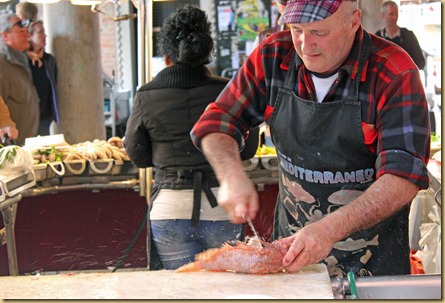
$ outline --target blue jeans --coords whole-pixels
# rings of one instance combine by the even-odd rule
[[[150,221],[153,238],[156,248],[165,269],[173,270],[183,265],[194,261],[194,256],[199,253],[211,248],[219,248],[223,243],[233,240],[242,240],[244,237],[244,224],[233,224],[229,221],[200,221],[197,226],[193,227],[190,220],[176,219],[178,220],[154,220]]]

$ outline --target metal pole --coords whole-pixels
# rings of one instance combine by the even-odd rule
[[[153,0],[139,0],[138,19],[138,87],[146,83],[151,80],[151,76],[152,46],[153,24],[152,26],[153,4]],[[139,182],[145,182],[145,184],[139,188],[144,188],[147,205],[149,208],[151,190],[153,181],[152,179],[153,173],[153,169],[149,167],[145,169],[145,178],[141,178]],[[146,244],[147,268],[150,269],[151,233],[149,218],[149,210],[147,213],[147,233]],[[144,171],[139,172],[144,174]]]
[[[421,299],[425,300],[442,298],[441,291],[442,290],[441,283],[441,274],[421,274],[417,275],[405,275],[383,276],[355,277],[355,285],[358,295],[358,299],[371,299],[375,300],[382,299]],[[345,298],[346,295],[351,293],[350,285],[347,279],[332,278],[331,282],[334,294],[338,298]]]
[[[145,39],[146,29],[145,25],[146,11],[145,7],[146,5],[146,0],[142,0],[138,2],[139,7],[138,8],[138,22],[137,26],[138,38],[137,43],[138,41],[138,52],[137,50],[138,58],[138,84],[137,86],[138,88],[146,82],[145,75],[146,75],[145,68]]]
[[[153,50],[152,44],[153,28],[152,20],[153,10],[153,0],[139,0],[138,19],[138,79],[138,87],[151,80],[152,76],[151,68],[152,64]],[[150,198],[152,183],[153,169],[150,167],[146,169],[146,174],[145,195],[148,203]],[[140,187],[144,189],[144,186]]]
[[[149,82],[152,78],[152,68],[153,46],[153,24],[152,20],[153,12],[153,0],[145,0],[146,2],[146,25],[145,48],[145,82]]]
[[[6,231],[6,240],[8,260],[9,270],[9,274],[12,276],[18,276],[19,272],[16,249],[15,234],[14,227],[15,229],[15,217],[17,210],[17,203],[23,198],[20,194],[7,200],[2,205],[1,211]]]
[[[140,86],[151,80],[152,77],[151,72],[151,64],[153,52],[152,42],[153,30],[152,20],[153,10],[153,0],[139,0],[138,19],[138,43],[139,41],[138,50],[138,86]]]

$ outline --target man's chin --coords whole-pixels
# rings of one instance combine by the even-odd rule
[[[324,75],[329,76],[336,72],[336,70],[334,69],[328,69],[326,65],[327,64],[320,64],[320,62],[317,62],[317,64],[311,64],[310,60],[305,60],[307,61],[304,61],[306,68],[311,72],[318,75],[322,76]]]

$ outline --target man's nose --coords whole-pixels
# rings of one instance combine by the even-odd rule
[[[301,44],[301,48],[303,52],[304,53],[308,53],[312,49],[314,45],[314,41],[312,35],[310,34],[301,34],[300,36]]]

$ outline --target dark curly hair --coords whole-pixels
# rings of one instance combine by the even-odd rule
[[[211,36],[210,28],[211,24],[207,19],[206,13],[195,6],[189,4],[177,9],[177,11],[169,16],[164,22],[160,33],[158,46],[159,54],[168,56],[170,60],[176,64],[188,64],[194,66],[207,64],[211,62],[211,56],[214,49],[214,42]]]

